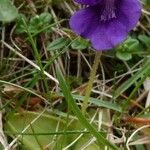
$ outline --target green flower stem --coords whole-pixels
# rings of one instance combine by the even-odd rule
[[[101,54],[101,52],[96,52],[93,66],[92,65],[92,70],[91,70],[89,79],[87,87],[85,92],[85,96],[82,106],[82,112],[84,115],[88,106],[88,104],[90,97],[93,84],[96,74],[100,60]]]

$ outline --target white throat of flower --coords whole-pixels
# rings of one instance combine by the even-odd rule
[[[101,21],[107,21],[113,18],[116,18],[115,9],[115,0],[104,0],[104,4],[105,2],[104,7],[104,8],[101,14],[101,19],[100,17]]]

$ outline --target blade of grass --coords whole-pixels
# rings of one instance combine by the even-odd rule
[[[128,98],[124,103],[122,106],[122,114],[124,112],[129,105],[133,96],[135,95],[137,91],[146,79],[150,74],[150,69],[149,71],[145,73],[141,79],[142,80],[139,80],[137,84],[136,85],[136,86],[131,93]]]
[[[121,107],[120,106],[116,104],[111,102],[105,101],[104,100],[91,97],[90,98],[89,103],[90,101],[90,103],[95,105],[99,107],[103,107],[109,109],[114,110],[118,112],[121,112]],[[77,100],[82,101],[84,100],[84,96],[76,95],[77,94],[72,94],[72,97]],[[60,96],[64,96],[63,93],[59,93],[61,94],[57,94]]]
[[[49,135],[60,135],[69,134],[67,135],[72,134],[70,135],[75,134],[82,134],[80,133],[86,134],[90,134],[90,132],[88,131],[79,130],[75,130],[73,131],[59,131],[55,132],[43,133],[32,133],[28,132],[24,133],[18,132],[10,132],[6,131],[4,132],[8,134],[11,135],[9,134],[18,135],[25,135],[29,136],[30,135],[31,136],[36,135],[37,136],[46,135],[44,136]],[[108,133],[104,132],[100,131],[102,132],[98,132],[101,133],[102,135],[106,135]]]
[[[57,71],[56,73],[58,78],[61,89],[64,95],[66,100],[70,106],[72,111],[73,111],[73,112],[77,117],[82,124],[89,130],[89,132],[95,136],[99,145],[100,147],[100,145],[107,146],[114,150],[119,150],[119,148],[110,142],[99,133],[98,132],[87,120],[83,114],[82,115],[81,111],[74,100],[69,89],[69,88],[66,83],[64,78],[61,73]]]
[[[143,68],[132,77],[121,85],[120,88],[119,86],[117,90],[116,88],[116,91],[114,95],[114,99],[115,99],[121,94],[124,92],[132,85],[145,74],[150,71],[150,63],[148,60],[143,66]]]

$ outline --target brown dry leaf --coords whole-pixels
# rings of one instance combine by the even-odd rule
[[[43,100],[38,97],[32,97],[28,99],[29,106],[30,105],[34,107],[36,105],[41,103],[42,101]]]
[[[8,93],[19,93],[23,91],[23,90],[19,88],[12,85],[10,85],[4,84],[3,87],[4,85],[3,92]]]
[[[150,136],[146,136],[146,137],[141,138],[137,140],[130,143],[129,144],[129,145],[133,145],[144,144],[150,143]]]
[[[147,92],[148,90],[148,95],[146,101],[145,108],[146,108],[150,107],[150,78],[147,78],[144,83],[144,87]]]

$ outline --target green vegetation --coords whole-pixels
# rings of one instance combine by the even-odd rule
[[[0,54],[0,126],[0,149],[35,150],[105,150],[106,148],[112,150],[149,150],[150,146],[150,63],[150,0],[141,0],[143,7],[141,18],[136,28],[131,32],[126,40],[111,51],[105,51],[98,55],[91,46],[90,41],[76,35],[69,27],[69,19],[75,10],[78,10],[80,6],[75,4],[72,0],[19,0],[15,1],[7,0],[0,0],[0,29],[1,33]],[[95,67],[96,76],[92,77],[90,85],[88,81],[90,77],[95,55],[100,58]]]

